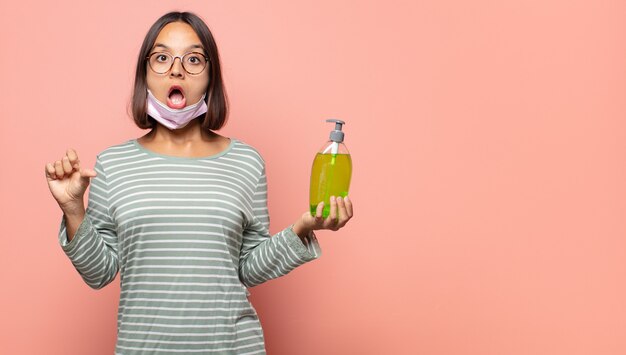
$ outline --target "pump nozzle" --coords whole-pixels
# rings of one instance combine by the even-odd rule
[[[330,139],[334,142],[340,143],[343,142],[344,138],[344,132],[342,132],[342,127],[345,123],[346,122],[336,119],[327,119],[326,122],[334,122],[335,124],[335,128],[330,134]]]

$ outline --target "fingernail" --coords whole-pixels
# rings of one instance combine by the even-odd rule
[[[337,197],[337,202],[341,202],[342,198],[341,197]]]
[[[349,200],[348,196],[347,195],[344,199],[345,202],[348,202]]]

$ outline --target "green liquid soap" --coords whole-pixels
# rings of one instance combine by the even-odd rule
[[[310,190],[310,210],[312,215],[316,216],[317,205],[323,200],[324,206],[322,215],[325,219],[330,214],[330,196],[341,197],[347,197],[351,179],[352,163],[350,155],[341,153],[336,154],[326,153],[317,153],[313,162],[312,168]]]

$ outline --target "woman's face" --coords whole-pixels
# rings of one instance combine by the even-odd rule
[[[190,74],[183,69],[180,58],[174,59],[172,68],[163,74],[158,74],[150,68],[149,63],[146,63],[147,83],[148,88],[157,99],[172,108],[182,108],[197,103],[206,91],[208,86],[209,62],[203,71],[194,75]],[[199,38],[190,25],[182,22],[172,22],[163,27],[156,39],[150,53],[159,52],[168,53],[173,56],[182,56],[187,53],[192,52],[206,53]],[[179,87],[181,94],[172,91],[175,86]],[[160,61],[165,57],[161,56]]]

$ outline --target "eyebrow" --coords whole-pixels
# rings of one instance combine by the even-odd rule
[[[202,45],[198,44],[195,44],[190,46],[185,49],[186,50],[194,48],[199,48],[203,50],[204,50],[204,47]],[[169,47],[161,43],[155,43],[155,45],[153,47],[154,50],[157,47],[162,47],[166,49],[170,49]]]

